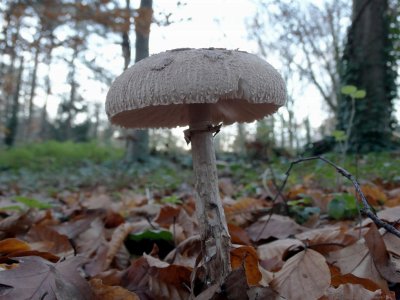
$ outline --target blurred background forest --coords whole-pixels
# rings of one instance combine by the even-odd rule
[[[183,1],[121,0],[72,1],[68,0],[3,0],[0,5],[0,164],[3,169],[13,168],[9,151],[29,148],[31,153],[43,142],[52,141],[91,142],[89,148],[99,146],[130,161],[146,160],[150,153],[180,153],[187,150],[183,138],[182,129],[139,131],[121,130],[110,125],[103,109],[107,91],[114,78],[130,65],[150,54],[177,47],[231,47],[255,53],[265,58],[281,73],[287,83],[288,95],[287,105],[274,116],[253,124],[238,124],[226,128],[216,137],[216,148],[219,153],[227,152],[249,157],[266,158],[272,155],[293,156],[305,153],[316,154],[335,151],[343,154],[398,150],[400,144],[399,111],[400,6],[398,0],[317,0],[301,1],[291,0]],[[52,142],[43,147],[58,147],[56,142]],[[65,143],[66,150],[73,143]],[[13,159],[21,163],[21,156]]]

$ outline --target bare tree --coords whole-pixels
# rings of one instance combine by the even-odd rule
[[[340,85],[339,78],[341,58],[344,47],[343,43],[346,33],[347,24],[350,19],[351,9],[349,1],[343,0],[326,0],[320,6],[308,2],[289,0],[260,0],[259,9],[253,21],[251,28],[251,37],[257,41],[262,56],[268,56],[271,50],[280,57],[283,65],[289,65],[298,75],[303,84],[310,83],[314,85],[332,113],[336,114]]]

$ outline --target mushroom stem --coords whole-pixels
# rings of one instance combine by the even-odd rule
[[[199,226],[203,259],[206,271],[206,280],[207,284],[222,284],[225,278],[229,273],[231,269],[230,262],[230,252],[231,242],[226,220],[219,194],[215,152],[213,141],[213,133],[206,130],[212,124],[211,119],[211,112],[209,104],[194,104],[190,106],[190,125],[189,130],[193,131],[191,136],[193,165],[195,178],[196,202],[196,210]]]

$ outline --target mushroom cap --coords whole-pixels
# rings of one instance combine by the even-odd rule
[[[285,104],[286,98],[286,90],[284,81],[277,71],[263,59],[243,51],[210,48],[208,49],[191,49],[187,48],[172,50],[153,55],[138,62],[122,73],[113,83],[107,95],[106,104],[106,111],[111,122],[122,127],[139,128],[158,128],[165,127],[169,128],[188,125],[190,121],[189,106],[192,104],[211,103],[211,123],[216,124],[222,122],[226,125],[236,122],[250,122],[274,113],[281,106]]]

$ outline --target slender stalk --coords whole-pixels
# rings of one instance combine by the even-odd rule
[[[208,285],[216,283],[222,284],[225,278],[229,273],[231,269],[230,262],[230,251],[231,243],[223,208],[219,194],[216,162],[212,132],[205,131],[211,123],[211,114],[209,106],[204,104],[200,105],[192,105],[191,110],[191,120],[189,129],[194,133],[191,136],[193,164],[195,178],[196,202],[196,210],[199,226],[203,259],[206,271],[206,280]]]

